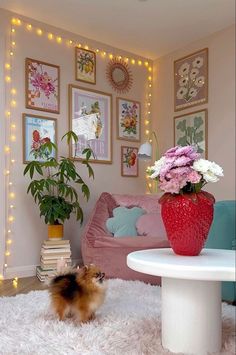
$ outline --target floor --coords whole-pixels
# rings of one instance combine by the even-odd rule
[[[20,293],[27,293],[33,290],[42,290],[47,289],[47,285],[43,282],[40,282],[37,277],[29,277],[25,278],[22,278],[18,279],[17,285],[12,279],[0,281],[0,296],[14,296]]]

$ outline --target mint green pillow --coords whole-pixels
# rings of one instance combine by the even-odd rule
[[[146,212],[141,208],[137,207],[129,208],[131,209],[124,207],[118,207],[113,210],[113,217],[108,219],[106,222],[106,226],[109,232],[113,234],[115,238],[116,237],[133,236],[137,236],[138,234],[135,225],[138,218]]]

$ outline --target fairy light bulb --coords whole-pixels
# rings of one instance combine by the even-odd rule
[[[11,159],[11,163],[13,164],[17,161],[15,159]]]
[[[11,230],[9,228],[7,232],[9,235],[11,232]]]
[[[12,66],[8,63],[5,64],[5,69],[9,70],[11,67]]]
[[[11,94],[14,95],[16,94],[16,89],[14,88],[11,89]]]
[[[11,106],[14,107],[16,106],[16,101],[15,100],[11,100]]]
[[[152,103],[148,102],[148,106],[152,105],[150,104]]]
[[[70,45],[74,43],[73,42],[72,40],[69,40],[69,43]]]
[[[53,39],[53,34],[51,33],[48,34],[48,39],[51,40]]]
[[[42,35],[42,30],[41,29],[37,29],[36,33],[40,36]]]
[[[3,275],[1,273],[0,275],[0,281],[3,281],[4,279]]]
[[[11,204],[9,207],[11,208],[9,209],[13,209],[14,207],[15,206]]]
[[[13,54],[13,51],[10,51],[10,56],[13,56],[14,52]]]
[[[5,174],[6,176],[10,174],[10,171],[9,170],[5,170]]]
[[[151,84],[148,85],[150,89],[152,86]]]
[[[151,97],[152,95],[150,92],[148,96]]]
[[[145,61],[144,65],[147,66],[149,65],[148,61]]]
[[[148,67],[148,71],[151,72],[152,72],[152,67]]]
[[[149,114],[152,112],[148,111],[148,115]]]
[[[11,42],[12,46],[15,46],[17,44],[15,43],[17,42],[13,41]]]
[[[140,65],[142,65],[142,61],[140,59],[138,62],[138,65],[142,66]]]
[[[21,20],[19,19],[16,20],[17,25],[21,25]]]
[[[12,28],[11,31],[13,33],[15,33],[15,28]]]
[[[135,60],[133,58],[131,61],[132,64],[135,64]]]
[[[11,77],[10,76],[6,76],[5,79],[6,82],[9,83],[11,82]]]
[[[12,243],[12,240],[10,239],[9,239],[5,242],[9,245],[13,244]]]
[[[9,182],[9,186],[12,186],[14,184],[11,182]]]
[[[99,53],[99,49],[96,49],[96,52]]]
[[[16,24],[17,23],[17,19],[16,18],[12,18],[11,22],[12,24]]]
[[[151,122],[149,120],[145,120],[145,125],[147,125]]]
[[[10,139],[13,143],[14,142],[16,141],[16,137],[13,133],[10,137]]]
[[[80,48],[83,46],[79,43],[78,46]]]
[[[129,58],[127,56],[125,59],[125,62],[128,62],[129,60]]]
[[[113,55],[111,54],[109,54],[109,58],[112,59],[113,57]]]
[[[106,56],[106,52],[104,50],[102,54],[104,55],[102,56]]]
[[[150,183],[147,185],[150,187],[152,187],[152,184]]]
[[[5,254],[5,256],[10,256],[10,251],[6,251]]]
[[[118,59],[121,60],[122,58],[122,56],[118,56]]]
[[[4,152],[7,153],[11,152],[10,151],[10,147],[9,146],[5,146],[4,148]]]
[[[147,135],[149,135],[149,130],[146,130],[145,133]]]
[[[9,195],[10,199],[14,199],[15,197],[15,193],[14,192],[10,192]]]
[[[12,129],[15,129],[16,128],[16,124],[12,123],[11,126]]]
[[[14,220],[14,216],[10,215],[8,218],[8,220],[11,224]]]
[[[27,24],[26,28],[28,29],[26,30],[30,30],[28,31],[32,30],[32,25],[31,24]]]
[[[62,38],[61,37],[57,37],[57,39],[56,39],[58,43],[61,43],[62,42]]]
[[[87,51],[89,49],[88,45],[85,45],[84,49],[85,48]]]

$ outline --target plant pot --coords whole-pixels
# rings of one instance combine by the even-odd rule
[[[200,191],[199,193],[191,193],[180,195],[174,195],[166,192],[160,199],[159,202],[161,205],[161,213],[163,221],[171,247],[176,254],[190,256],[194,256],[199,255],[205,243],[213,220],[214,208],[213,206],[215,201],[214,197],[210,194],[204,191]]]
[[[58,224],[56,225],[48,225],[48,239],[59,240],[63,238],[63,226],[62,224]]]

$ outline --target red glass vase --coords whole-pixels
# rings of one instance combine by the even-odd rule
[[[166,192],[159,200],[161,207],[161,213],[163,221],[171,247],[176,254],[190,256],[194,256],[199,255],[206,241],[210,227],[212,223],[214,211],[214,207],[213,207],[215,200],[212,195],[204,191],[201,191],[197,193],[188,193],[181,195],[174,195]]]

